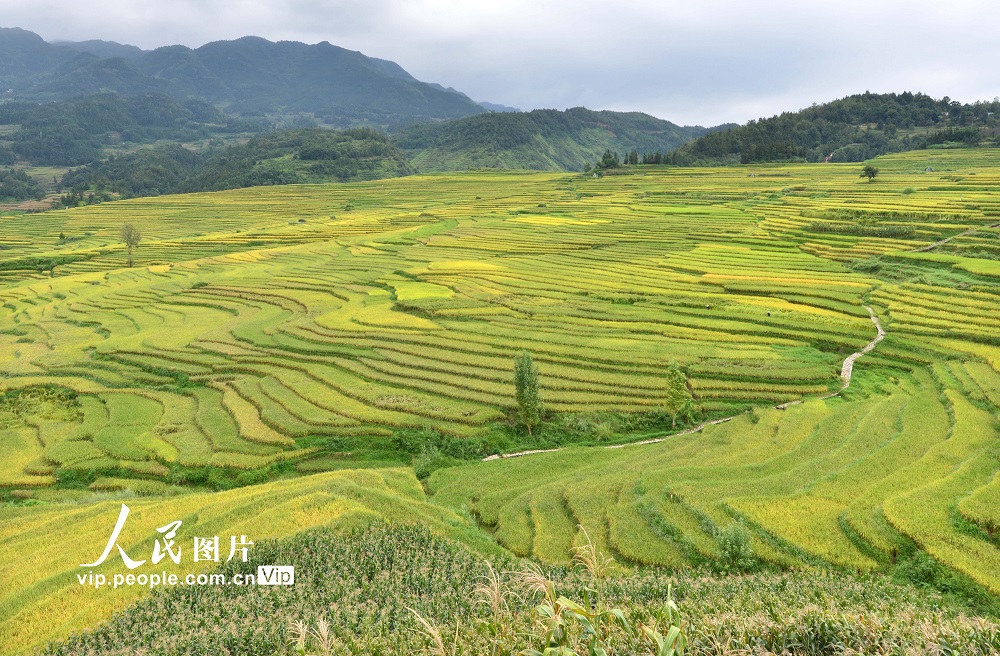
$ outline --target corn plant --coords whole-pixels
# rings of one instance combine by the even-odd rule
[[[306,532],[288,540],[260,545],[260,561],[293,564],[301,578],[290,588],[214,587],[194,593],[189,589],[164,590],[128,607],[100,627],[47,646],[39,653],[45,656],[131,656],[140,651],[151,656],[238,654],[245,656],[387,656],[391,654],[476,655],[544,654],[674,656],[765,653],[925,653],[927,645],[949,645],[953,652],[978,656],[1000,653],[1000,625],[993,619],[972,616],[939,596],[869,575],[862,578],[837,570],[762,572],[731,577],[691,569],[670,574],[649,567],[602,580],[600,602],[595,598],[593,578],[583,568],[546,570],[535,564],[513,573],[515,562],[501,558],[489,560],[498,577],[484,576],[483,561],[462,545],[432,535],[427,529],[378,525],[344,536],[327,528]],[[483,631],[483,622],[494,622],[494,608],[500,614],[499,632]],[[256,563],[223,566],[223,571],[254,571]],[[673,601],[683,594],[683,623]],[[285,616],[296,621],[269,622],[266,618]],[[452,622],[438,623],[429,618],[456,618]]]
[[[473,592],[477,597],[478,603],[485,606],[490,614],[485,618],[476,618],[479,624],[489,638],[492,645],[491,653],[497,656],[503,652],[504,645],[513,632],[513,620],[510,607],[509,599],[516,596],[514,592],[505,586],[502,575],[488,560],[485,564],[487,570],[482,582],[474,588]]]
[[[542,631],[540,638],[542,651],[529,648],[519,652],[524,656],[570,656],[578,653],[572,645],[584,643],[588,656],[607,656],[612,638],[612,630],[615,625],[628,635],[634,635],[634,631],[621,608],[603,608],[599,594],[589,587],[583,590],[583,604],[573,601],[557,593],[554,582],[544,578],[540,570],[535,567],[522,571],[521,578],[530,593],[542,595],[542,600],[533,610],[533,615]],[[608,577],[615,560],[598,552],[585,528],[581,524],[579,528],[587,542],[574,548],[574,562],[585,569],[595,582]]]
[[[665,604],[657,613],[653,622],[648,625],[639,624],[639,629],[642,635],[648,639],[653,645],[653,656],[682,656],[687,646],[687,639],[681,628],[680,614],[677,606],[673,599],[672,586],[668,586],[667,597]]]
[[[578,524],[577,527],[584,537],[586,543],[573,547],[573,559],[574,563],[583,567],[595,581],[604,579],[611,574],[615,565],[614,558],[607,556],[599,551],[593,543],[588,532],[582,524]]]

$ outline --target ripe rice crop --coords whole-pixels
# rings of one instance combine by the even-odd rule
[[[1000,328],[993,226],[997,221],[994,151],[904,153],[879,159],[883,174],[872,184],[857,179],[857,165],[768,165],[712,169],[648,167],[598,179],[570,173],[472,172],[352,184],[259,188],[125,201],[52,212],[0,217],[5,272],[0,280],[0,488],[3,500],[60,504],[59,508],[0,507],[0,525],[31,518],[26,529],[41,545],[41,526],[75,525],[97,506],[73,505],[104,494],[145,495],[136,503],[184,504],[204,493],[177,482],[203,467],[236,480],[417,460],[455,466],[450,453],[395,450],[401,431],[430,429],[457,452],[563,446],[584,440],[597,446],[436,469],[426,483],[438,509],[416,512],[444,524],[468,510],[515,554],[565,566],[586,537],[624,567],[709,565],[724,561],[727,530],[745,523],[756,561],[774,569],[817,566],[889,570],[906,549],[920,548],[940,567],[997,595],[995,418],[1000,412]],[[221,499],[218,516],[252,524],[252,510],[276,502],[307,518],[384,503],[398,511],[423,499],[417,482],[380,474],[343,474],[335,493],[301,482],[294,495],[257,498],[258,486]],[[514,415],[513,356],[531,352],[548,412],[537,434],[523,435]],[[683,373],[701,420],[736,415],[731,421],[668,438],[666,371],[675,364]],[[41,594],[38,608],[5,610],[1,631],[46,633],[74,605]],[[605,449],[596,437],[560,432],[576,414],[628,429],[600,440],[665,439],[662,443]],[[115,234],[127,219],[145,235],[130,269]],[[840,377],[843,362],[877,338],[869,306],[889,335],[855,363],[849,388]],[[23,263],[73,256],[49,272]],[[82,607],[75,629],[107,614]],[[18,570],[10,595],[32,589]],[[925,175],[927,163],[955,171]]]

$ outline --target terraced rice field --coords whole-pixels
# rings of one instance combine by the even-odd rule
[[[79,415],[57,425],[21,427],[39,435],[41,452],[31,459],[32,484],[44,485],[58,468],[119,464],[157,474],[149,463],[255,468],[271,461],[308,456],[318,437],[340,437],[355,445],[403,427],[429,426],[457,437],[481,434],[513,406],[512,354],[529,349],[543,370],[547,406],[557,413],[589,411],[648,412],[662,407],[666,387],[660,369],[672,361],[688,369],[692,391],[706,412],[726,412],[746,404],[783,402],[837,388],[841,357],[871,340],[872,327],[861,304],[874,281],[763,232],[744,198],[732,204],[703,197],[726,180],[706,180],[703,172],[656,171],[641,177],[610,177],[604,180],[547,174],[471,174],[415,178],[347,186],[263,188],[226,193],[147,199],[3,220],[3,232],[21,240],[7,250],[14,261],[80,257],[45,273],[13,268],[5,273],[0,331],[7,390],[55,383],[80,393]],[[124,254],[113,235],[126,219],[144,233],[134,269],[123,268]],[[53,234],[82,235],[54,251]],[[773,296],[759,294],[767,285],[777,285]]]
[[[754,528],[755,553],[779,566],[825,562],[856,570],[886,568],[912,544],[995,594],[1000,594],[997,474],[998,416],[1000,288],[991,257],[1000,181],[993,152],[955,156],[913,153],[879,159],[894,184],[857,185],[849,179],[799,180],[787,170],[755,173],[748,186],[762,185],[772,174],[791,177],[783,193],[755,207],[761,238],[795,242],[801,259],[808,252],[830,262],[858,263],[851,271],[877,274],[876,280],[846,276],[806,292],[786,284],[805,282],[792,273],[794,258],[754,262],[755,247],[747,245],[748,282],[719,281],[715,244],[702,244],[673,259],[731,293],[775,297],[848,316],[856,314],[847,282],[871,285],[860,294],[872,303],[890,333],[876,349],[856,363],[856,388],[834,398],[816,398],[782,409],[765,409],[661,444],[615,449],[572,449],[437,471],[429,483],[438,502],[471,509],[508,549],[554,563],[567,563],[583,535],[550,528],[581,525],[621,561],[674,567],[694,564],[718,556],[721,529],[738,519]],[[840,221],[848,215],[855,226],[896,224],[914,227],[913,238],[905,241],[815,231],[817,217]],[[925,166],[945,168],[943,174],[913,172]],[[785,269],[768,282],[767,269]],[[820,278],[814,265],[809,278]]]
[[[884,569],[913,546],[995,594],[1000,594],[998,411],[1000,407],[1000,239],[1000,159],[995,151],[925,151],[880,158],[881,175],[871,183],[858,178],[858,165],[768,165],[711,169],[640,167],[634,176],[473,172],[343,185],[274,187],[120,202],[44,214],[0,217],[0,391],[0,484],[10,496],[50,501],[77,499],[56,480],[78,471],[101,471],[91,489],[158,495],[186,492],[176,468],[208,466],[249,472],[285,460],[308,472],[370,464],[400,428],[430,427],[457,440],[480,436],[514,415],[513,356],[530,350],[541,373],[542,395],[553,418],[600,411],[628,414],[657,412],[666,402],[666,366],[679,364],[703,417],[737,417],[661,443],[616,449],[580,448],[437,470],[428,483],[436,503],[473,512],[511,552],[566,564],[584,526],[599,547],[625,563],[680,567],[718,557],[720,532],[737,518],[752,527],[755,554],[780,567],[825,563],[854,570]],[[854,364],[854,381],[839,397],[843,361],[877,336],[866,305],[877,315],[888,336]],[[115,235],[126,220],[144,233],[131,270]]]
[[[583,539],[578,524],[599,538],[604,549],[627,562],[674,567],[695,564],[718,555],[718,532],[737,517],[760,529],[754,536],[756,553],[779,566],[800,566],[823,561],[856,570],[871,570],[890,563],[909,540],[995,593],[1000,593],[1000,551],[989,533],[997,502],[988,486],[996,473],[996,414],[976,406],[956,389],[944,394],[928,373],[919,371],[895,381],[866,381],[870,387],[857,398],[814,400],[782,410],[770,409],[705,428],[697,437],[689,436],[656,444],[612,449],[581,448],[440,470],[431,477],[430,487],[437,501],[455,507],[466,506],[495,530],[501,544],[521,555],[532,555],[552,563],[569,563],[571,546]]]

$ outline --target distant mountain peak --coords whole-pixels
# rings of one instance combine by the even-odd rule
[[[483,101],[477,103],[482,107],[490,111],[507,113],[514,112],[521,112],[522,110],[517,108],[500,104]]]

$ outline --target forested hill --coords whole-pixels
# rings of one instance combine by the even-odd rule
[[[624,154],[634,150],[641,152],[669,152],[707,131],[701,127],[681,127],[670,122],[637,112],[625,113],[574,108],[565,111],[549,110],[481,114],[443,123],[412,125],[395,134],[393,141],[410,156],[411,165],[420,172],[490,168],[551,170],[580,170],[599,159],[606,149]]]
[[[185,141],[264,129],[263,122],[226,117],[214,107],[200,100],[189,100],[182,103],[161,94],[149,94],[127,97],[111,93],[44,104],[21,102],[0,103],[0,164],[12,164],[19,161],[35,165],[76,166],[91,162],[102,157],[106,149],[128,142],[141,143],[160,140]]]
[[[367,180],[405,175],[409,172],[403,153],[391,143],[384,133],[368,128],[337,130],[309,128],[257,135],[247,142],[204,152],[193,152],[177,144],[168,144],[111,157],[71,171],[63,177],[62,185],[67,192],[61,199],[64,205],[73,205],[109,192],[123,198],[187,192],[212,191],[253,186],[338,181]]]
[[[705,135],[687,144],[671,155],[670,162],[683,165],[766,162],[795,160],[857,162],[882,154],[921,148],[976,144],[995,144],[1000,133],[1000,101],[965,104],[945,98],[937,100],[921,93],[875,94],[866,92],[802,110],[749,122],[745,125]]]
[[[177,45],[146,51],[117,43],[96,41],[50,44],[32,32],[15,28],[0,28],[0,99],[48,102],[107,92],[129,96],[160,93],[181,101],[197,98],[226,108],[226,113],[253,116],[272,113],[307,113],[330,125],[347,126],[362,123],[386,128],[420,120],[449,119],[487,111],[458,91],[416,80],[398,65],[324,42],[314,45],[285,41],[275,43],[256,37],[214,42],[194,49]]]

